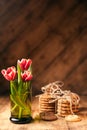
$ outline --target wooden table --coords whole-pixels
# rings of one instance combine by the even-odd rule
[[[80,111],[78,114],[82,117],[82,121],[78,122],[66,122],[64,118],[58,118],[58,120],[54,121],[48,121],[36,120],[29,124],[24,124],[20,125],[11,123],[9,119],[10,113],[10,105],[9,98],[7,97],[0,97],[0,130],[87,130],[87,98],[86,96],[82,96],[81,98],[81,102]],[[38,111],[38,98],[34,98],[32,106],[33,110],[33,112]]]

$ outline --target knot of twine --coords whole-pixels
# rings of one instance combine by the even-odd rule
[[[53,95],[58,94],[60,96],[63,92],[60,88],[65,84],[61,81],[55,81],[57,82],[50,83],[47,85],[41,88],[42,92],[46,93],[53,96]]]

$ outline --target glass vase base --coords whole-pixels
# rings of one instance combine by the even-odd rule
[[[13,123],[18,124],[26,124],[31,122],[32,121],[32,117],[24,118],[18,118],[10,117],[10,121]]]

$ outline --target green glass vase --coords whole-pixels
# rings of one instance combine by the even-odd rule
[[[28,123],[32,121],[32,113],[31,106],[32,96],[32,92],[31,81],[29,82],[25,82],[21,84],[18,86],[18,84],[16,82],[12,81],[10,83],[10,93],[11,109],[11,114],[10,118],[11,122],[19,124],[23,124]]]

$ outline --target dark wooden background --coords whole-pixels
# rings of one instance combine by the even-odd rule
[[[16,64],[17,60],[23,58],[31,58],[33,61],[33,74],[34,76],[32,84],[33,90],[33,94],[35,95],[41,92],[40,90],[42,86],[54,81],[58,80],[62,80],[65,84],[63,89],[69,89],[82,95],[87,95],[87,0],[32,0],[1,0],[0,3],[0,70]],[[7,93],[9,92],[9,82],[5,80],[1,74],[0,75],[0,94]]]

